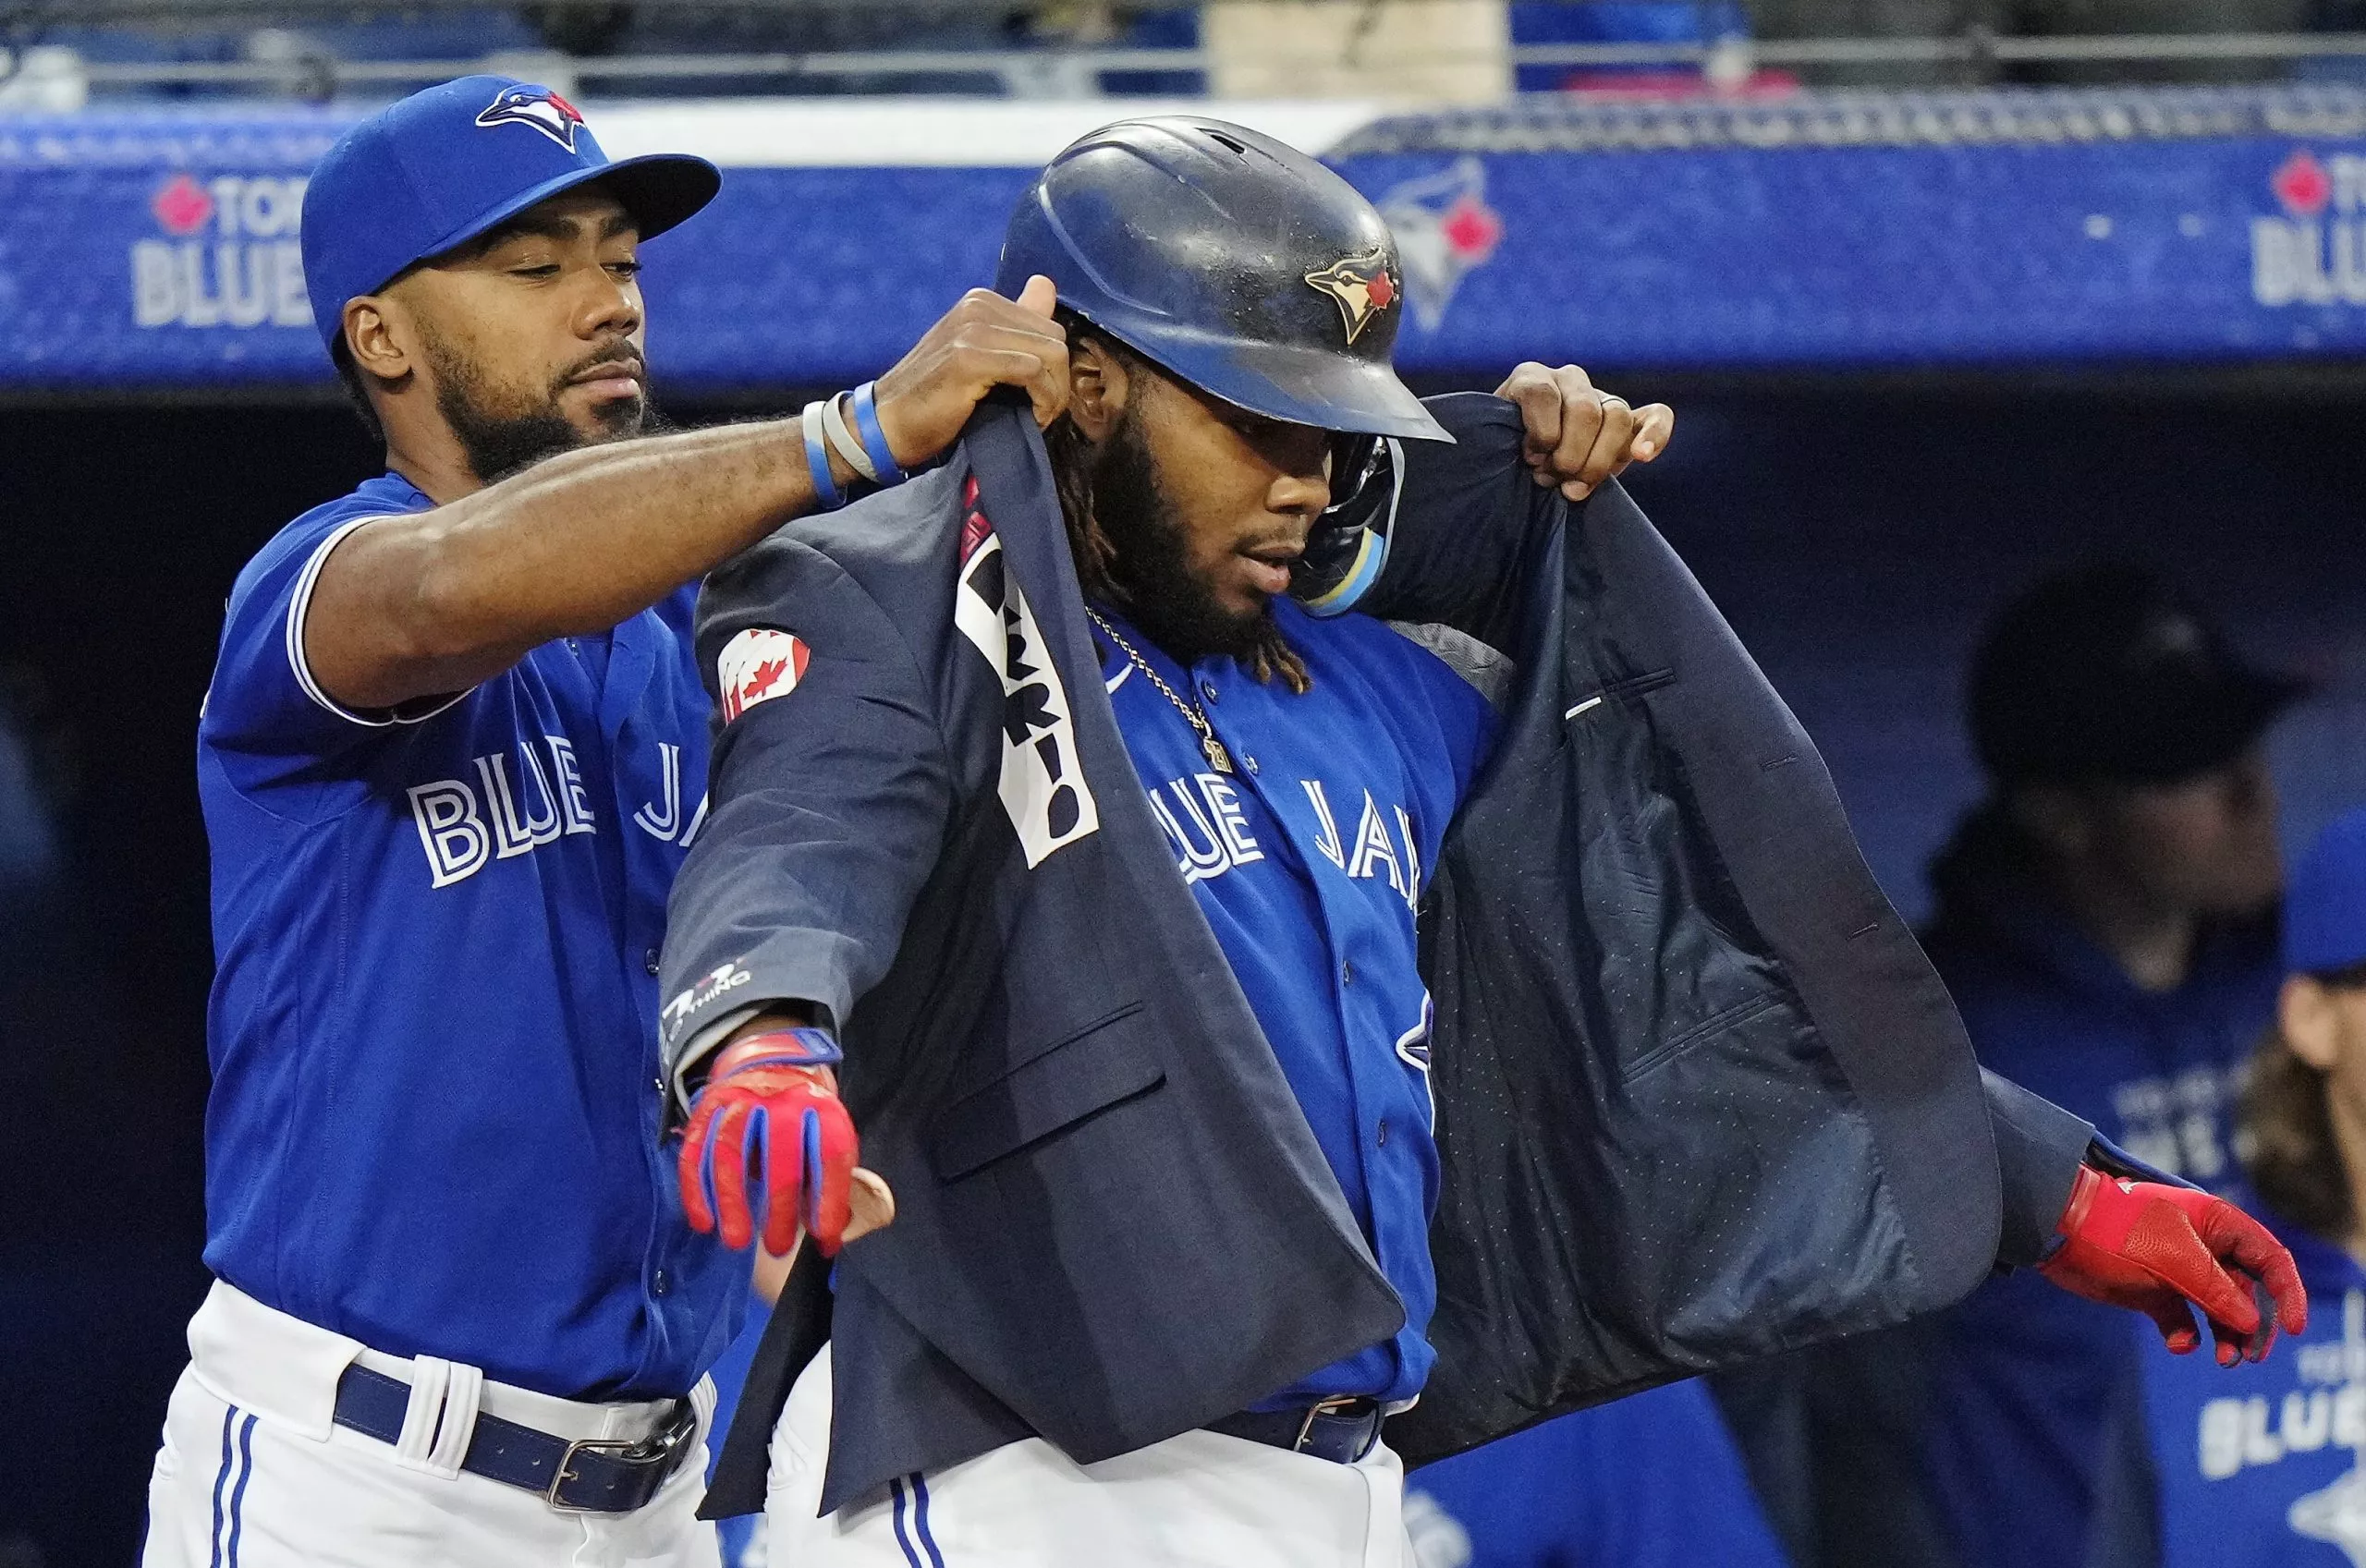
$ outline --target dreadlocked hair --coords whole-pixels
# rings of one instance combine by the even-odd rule
[[[1113,570],[1117,550],[1095,516],[1092,478],[1094,453],[1091,443],[1066,413],[1043,432],[1070,549],[1084,596],[1123,608],[1133,599],[1118,583]],[[1262,625],[1252,648],[1238,659],[1246,672],[1261,684],[1278,678],[1294,695],[1305,695],[1312,681],[1299,655],[1290,647],[1270,614]],[[1072,353],[1088,336],[1101,353],[1123,365],[1130,374],[1142,375],[1153,368],[1139,355],[1093,331],[1083,317],[1064,309],[1058,312]]]

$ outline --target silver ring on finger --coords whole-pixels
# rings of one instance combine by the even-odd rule
[[[1616,395],[1604,394],[1599,395],[1598,405],[1604,407],[1614,403],[1628,408],[1630,413],[1633,411],[1630,404],[1624,398]]]

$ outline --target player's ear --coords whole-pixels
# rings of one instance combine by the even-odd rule
[[[1097,444],[1107,437],[1122,417],[1132,384],[1124,363],[1099,339],[1084,334],[1072,341],[1068,359],[1070,395],[1067,414],[1089,442]]]
[[[344,309],[342,324],[347,348],[357,368],[372,380],[384,383],[398,382],[413,369],[405,341],[408,334],[398,330],[395,311],[381,297],[362,296],[348,301]]]

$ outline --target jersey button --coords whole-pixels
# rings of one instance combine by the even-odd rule
[[[1253,755],[1244,755],[1242,760],[1247,772],[1252,775],[1256,775],[1259,772],[1259,763]]]
[[[1388,1138],[1388,1124],[1384,1118],[1378,1123],[1376,1132],[1376,1144],[1380,1147],[1384,1147]]]
[[[1202,681],[1201,689],[1204,699],[1211,704],[1220,700],[1218,690],[1212,681]]]
[[[644,966],[649,976],[655,977],[660,973],[660,951],[654,947],[645,950],[644,958]]]
[[[1355,977],[1353,966],[1351,962],[1343,961],[1341,967],[1341,984],[1352,984]]]
[[[662,1269],[655,1271],[652,1281],[653,1294],[660,1296],[667,1295],[671,1284],[667,1273]]]

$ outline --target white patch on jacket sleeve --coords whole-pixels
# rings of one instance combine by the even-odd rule
[[[793,691],[808,667],[811,651],[807,645],[788,632],[769,628],[749,628],[731,638],[717,658],[717,686],[724,722],[730,723],[752,707]]]

